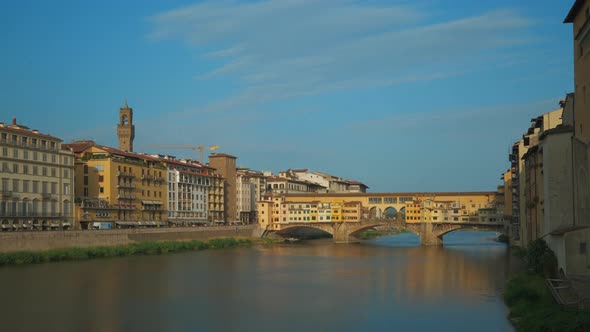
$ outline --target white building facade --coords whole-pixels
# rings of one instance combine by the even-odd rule
[[[181,161],[166,159],[162,159],[167,165],[167,177],[168,197],[167,210],[169,222],[178,226],[189,226],[208,223],[208,202],[209,190],[211,183],[210,177],[204,169],[201,164],[195,162]]]

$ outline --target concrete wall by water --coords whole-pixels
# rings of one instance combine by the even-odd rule
[[[206,240],[216,238],[232,237],[239,238],[252,237],[255,225],[244,226],[202,227],[147,229],[94,230],[21,232],[12,232],[0,233],[0,252],[28,250],[46,250],[64,248],[107,246],[122,245],[139,242],[156,241],[193,240]]]

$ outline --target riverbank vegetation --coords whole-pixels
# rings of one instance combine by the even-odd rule
[[[0,266],[32,264],[72,261],[78,261],[103,258],[116,257],[150,255],[156,255],[213,249],[227,248],[251,245],[257,243],[264,243],[268,244],[277,241],[270,239],[247,239],[222,238],[206,241],[193,240],[189,241],[144,242],[125,245],[82,248],[73,248],[42,251],[20,251],[16,252],[0,253]]]
[[[385,230],[382,231],[378,230],[368,230],[364,232],[359,235],[359,238],[365,240],[372,239],[378,237],[390,235],[395,235],[408,232],[407,230],[402,228],[403,229]]]
[[[515,253],[524,259],[527,267],[526,273],[517,275],[509,280],[504,293],[504,300],[510,310],[509,316],[517,331],[530,332],[575,332],[590,331],[590,312],[571,308],[562,307],[556,302],[547,286],[545,278],[555,277],[557,273],[557,261],[555,255],[542,239],[531,242],[526,250],[520,248]]]

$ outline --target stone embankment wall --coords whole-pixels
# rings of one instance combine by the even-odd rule
[[[0,252],[20,251],[25,250],[38,251],[63,248],[109,246],[122,245],[139,242],[158,241],[195,240],[207,240],[215,238],[225,238],[229,237],[240,238],[248,238],[254,236],[256,225],[246,226],[228,226],[206,227],[133,229],[101,230],[49,231],[23,232],[8,232],[0,233]]]

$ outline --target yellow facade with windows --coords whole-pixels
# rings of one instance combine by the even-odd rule
[[[166,166],[157,158],[93,144],[79,144],[75,142],[70,144],[76,155],[75,171],[76,195],[76,214],[83,228],[90,228],[97,222],[111,223],[111,227],[123,228],[128,227],[152,227],[165,226],[167,222],[167,197]]]

